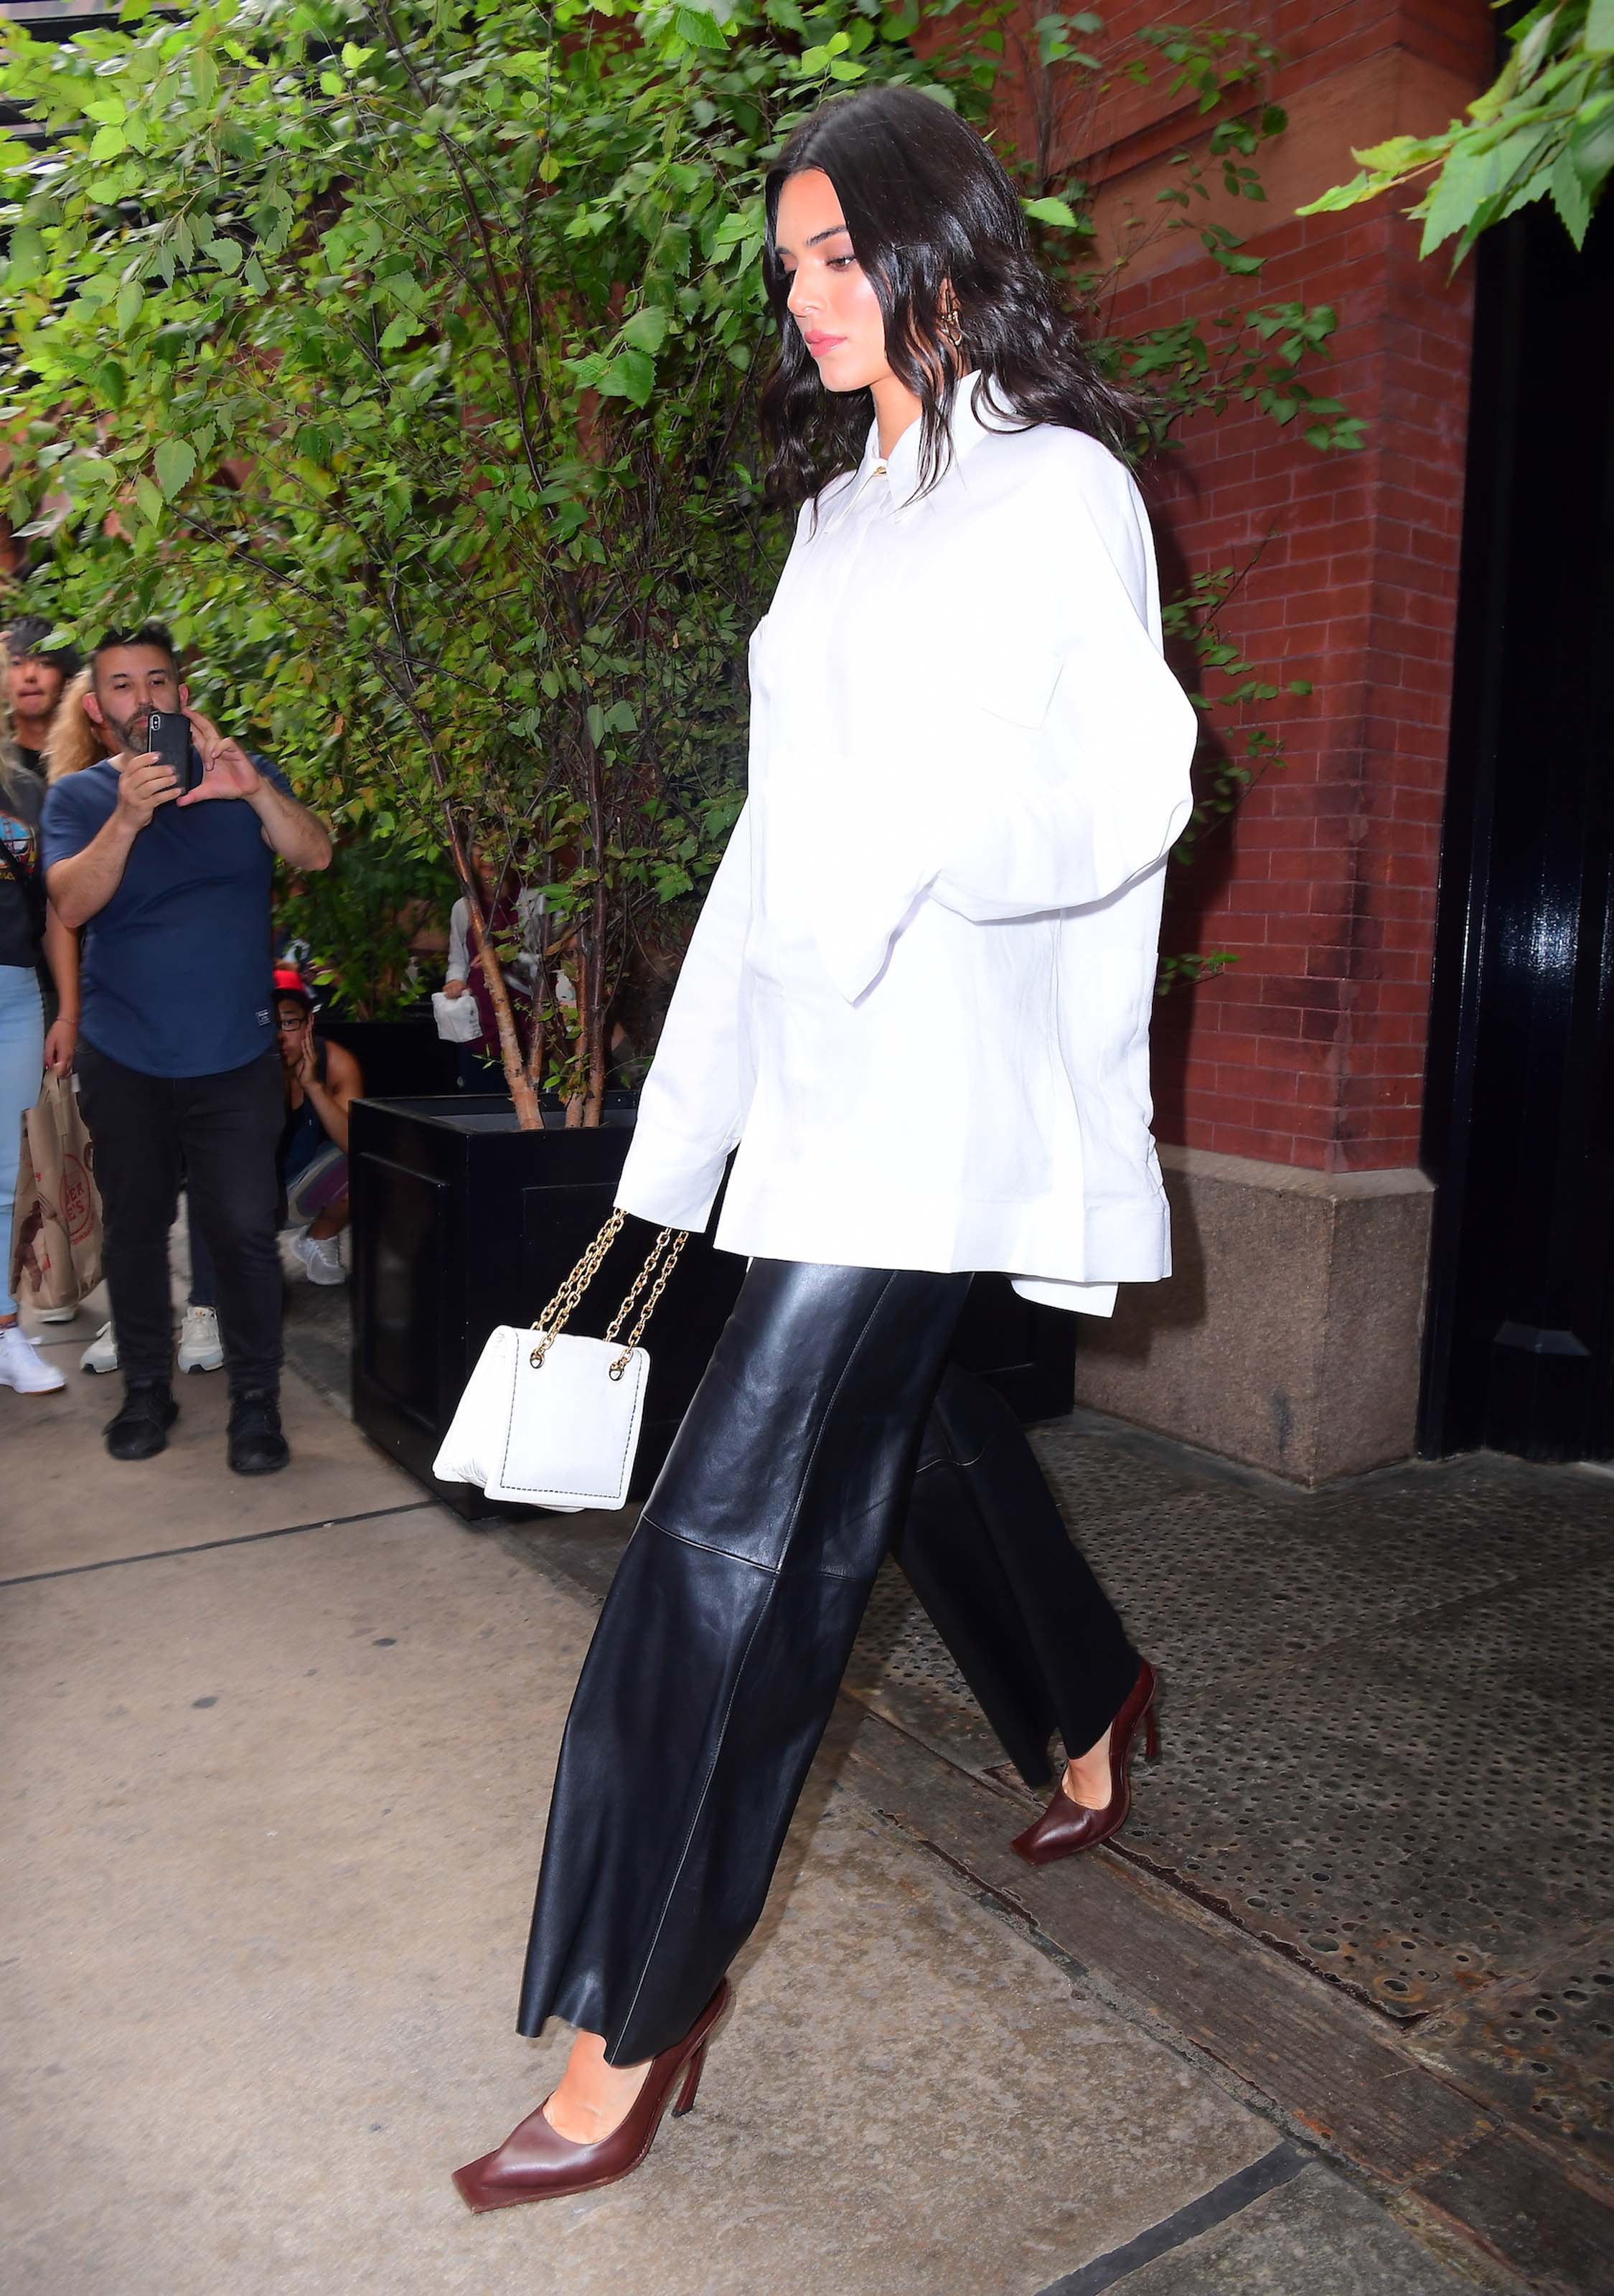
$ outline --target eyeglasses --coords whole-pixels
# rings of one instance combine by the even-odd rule
[[[276,1020],[277,1029],[281,1032],[292,1032],[301,1029],[309,1016],[301,1013],[292,1016],[283,1013],[278,1014]]]

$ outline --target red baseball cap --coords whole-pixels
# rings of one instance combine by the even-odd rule
[[[273,972],[273,990],[276,996],[291,996],[300,1000],[311,1009],[314,1002],[311,993],[295,966],[276,965]]]

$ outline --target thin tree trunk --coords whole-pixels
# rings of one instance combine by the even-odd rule
[[[528,1081],[536,1094],[541,1090],[547,1052],[547,1010],[550,982],[548,964],[548,935],[547,915],[539,918],[538,969],[531,1004],[531,1037],[525,1071]]]
[[[597,868],[592,902],[594,955],[589,969],[588,1046],[589,1063],[583,1123],[595,1127],[601,1125],[607,1070],[606,1021],[606,901],[603,868]]]
[[[586,1044],[587,1017],[590,990],[591,964],[585,937],[579,931],[574,938],[574,1009],[578,1017],[578,1050],[581,1056]],[[579,1128],[587,1121],[587,1089],[571,1094],[565,1102],[564,1122],[567,1128]]]
[[[537,1091],[526,1068],[502,966],[489,932],[477,884],[450,808],[445,797],[444,817],[456,870],[466,904],[477,958],[481,963],[496,1020],[501,1057],[520,1129],[542,1129],[542,1115]]]

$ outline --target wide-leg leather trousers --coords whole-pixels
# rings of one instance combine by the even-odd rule
[[[1114,1612],[1069,1539],[1014,1415],[984,1384],[945,1363],[969,1276],[755,1260],[618,1570],[580,1677],[560,1752],[523,1986],[518,2030],[534,2035],[550,2015],[605,2037],[607,2061],[628,2065],[659,2053],[687,2031],[759,1918],[789,1822],[832,1709],[877,1570],[894,1538],[901,1561],[1013,1759],[1033,1784],[1046,1780],[1050,1732],[1078,1753],[1097,1741],[1133,1685],[1139,1663]]]

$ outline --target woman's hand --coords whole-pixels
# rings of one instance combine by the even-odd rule
[[[45,1071],[65,1078],[71,1075],[78,1026],[74,1020],[59,1015],[45,1036],[44,1052],[44,1065]]]
[[[450,1001],[456,1001],[465,994],[467,984],[465,980],[462,979],[445,981],[443,995]]]

